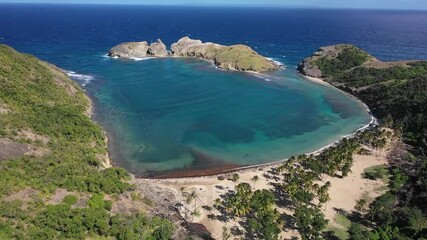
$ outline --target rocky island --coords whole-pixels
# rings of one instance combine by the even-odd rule
[[[281,67],[273,61],[267,58],[262,56],[246,45],[238,45],[226,46],[209,42],[204,43],[200,40],[194,40],[187,37],[183,37],[178,42],[171,44],[171,50],[169,51],[160,39],[157,42],[149,44],[145,41],[141,42],[128,42],[117,45],[110,49],[107,56],[114,57],[132,59],[132,58],[155,57],[187,57],[203,59],[213,62],[220,69],[235,71],[243,71],[264,72],[277,70]]]

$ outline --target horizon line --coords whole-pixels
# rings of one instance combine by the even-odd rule
[[[67,3],[60,3],[38,2],[1,2],[0,0],[0,4],[17,5],[80,5],[119,6],[141,6],[176,7],[224,7],[259,8],[267,8],[278,7],[286,9],[314,9],[325,10],[329,9],[334,10],[373,10],[396,11],[427,11],[427,8],[423,9],[415,8],[384,8],[356,7],[332,7],[297,5],[271,4],[206,4],[196,3],[174,4],[167,4],[145,3],[82,3],[71,2]]]

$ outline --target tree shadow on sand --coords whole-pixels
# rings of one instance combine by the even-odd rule
[[[221,204],[219,204],[210,209],[211,210],[216,209],[219,214],[216,214],[212,213],[208,215],[208,218],[212,220],[217,220],[224,223],[234,220],[234,217],[232,216],[228,213],[226,207]],[[221,202],[224,202],[224,200],[229,198],[230,197],[235,193],[233,192],[235,191],[229,190],[225,193],[220,195]]]

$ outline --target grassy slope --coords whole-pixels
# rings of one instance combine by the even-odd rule
[[[247,71],[263,72],[276,70],[280,68],[271,61],[264,57],[260,55],[248,46],[239,44],[240,45],[225,46],[207,43],[201,44],[187,47],[184,52],[180,53],[184,56],[197,57],[214,61],[216,66],[220,68],[228,70]]]
[[[116,168],[102,170],[99,156],[107,152],[102,129],[90,120],[86,113],[89,106],[89,100],[80,88],[58,69],[29,55],[23,55],[4,45],[0,45],[0,104],[11,112],[0,115],[0,138],[11,139],[49,150],[47,155],[37,157],[26,156],[0,161],[0,239],[14,238],[23,239],[78,238],[89,235],[117,236],[127,230],[126,224],[131,225],[139,222],[141,227],[130,232],[144,236],[151,236],[157,226],[166,226],[166,230],[171,228],[170,224],[158,218],[151,224],[141,215],[129,217],[119,216],[113,219],[109,213],[111,203],[98,199],[98,204],[80,209],[69,208],[73,203],[50,206],[46,204],[47,197],[60,187],[71,191],[77,196],[88,195],[95,198],[104,194],[120,194],[133,188],[125,180],[130,176],[125,170]],[[23,129],[48,139],[47,144],[41,141],[24,138],[18,133]],[[35,190],[37,194],[25,200],[12,197],[24,189]]]
[[[237,70],[262,72],[274,70],[275,66],[269,61],[265,58],[254,51],[250,48],[244,45],[234,45],[232,46],[226,47],[215,56],[215,61],[220,64],[220,66],[229,64],[234,65]]]

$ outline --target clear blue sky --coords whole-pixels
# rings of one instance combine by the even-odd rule
[[[136,4],[159,5],[276,5],[296,7],[312,7],[335,8],[363,8],[386,9],[412,9],[427,10],[427,0],[347,0],[0,0],[0,3],[74,3],[117,4]]]

